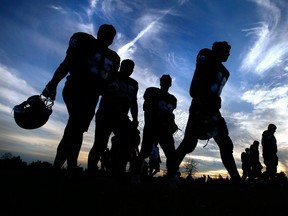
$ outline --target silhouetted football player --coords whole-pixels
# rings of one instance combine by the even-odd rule
[[[111,86],[111,78],[117,73],[120,62],[120,58],[116,52],[108,48],[112,43],[116,34],[115,28],[112,25],[104,24],[100,26],[97,35],[97,39],[88,33],[78,32],[72,35],[69,42],[69,46],[66,53],[66,57],[56,70],[51,80],[41,94],[55,100],[57,85],[63,78],[67,76],[66,82],[62,92],[64,101],[68,111],[69,116],[67,124],[65,128],[63,136],[58,146],[56,155],[53,166],[59,170],[67,160],[67,168],[71,170],[77,167],[77,162],[83,139],[83,133],[87,131],[91,121],[94,116],[96,106],[98,102],[99,96]]]

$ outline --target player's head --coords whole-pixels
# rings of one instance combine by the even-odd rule
[[[97,38],[100,42],[101,40],[102,45],[106,47],[110,46],[113,42],[114,38],[116,34],[116,30],[113,25],[106,24],[102,24],[99,28],[97,35]]]
[[[259,141],[255,140],[253,143],[254,146],[259,146]]]
[[[219,42],[217,41],[213,43],[212,48],[212,52],[217,55],[217,59],[218,58],[220,62],[226,62],[230,54],[231,46],[225,41],[223,41]]]
[[[268,126],[268,130],[272,132],[275,132],[277,128],[276,125],[273,124],[269,124]]]
[[[169,86],[170,88],[172,84],[172,80],[169,74],[165,74],[161,76],[160,81],[160,85],[162,89],[166,89],[168,90],[169,88]]]
[[[133,72],[135,64],[133,60],[129,59],[125,59],[123,60],[122,61],[120,66],[120,70],[119,71],[121,75],[130,76]]]

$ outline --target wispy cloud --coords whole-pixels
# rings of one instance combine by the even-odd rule
[[[158,24],[159,20],[161,20],[164,16],[168,14],[171,9],[168,10],[163,12],[164,13],[154,19],[153,21],[148,23],[148,24],[144,29],[140,31],[134,39],[124,45],[119,49],[118,48],[118,53],[120,56],[124,54],[126,52],[132,47],[133,47],[138,40],[139,40],[152,29]]]
[[[48,8],[50,8],[64,14],[68,13],[67,12],[64,8],[58,5],[49,5]]]
[[[25,80],[19,78],[15,70],[7,67],[1,64],[0,65],[0,78],[1,76],[0,83],[0,97],[2,102],[16,104],[25,99],[27,99],[27,95],[34,94],[36,94],[36,92],[30,85],[29,86]]]
[[[258,23],[256,23],[256,27],[242,30],[247,32],[247,36],[252,36],[252,44],[247,53],[243,59],[241,66],[241,70],[254,73],[261,75],[266,72],[270,69],[282,63],[284,59],[288,58],[288,43],[287,39],[288,35],[288,32],[282,30],[287,28],[287,14],[280,13],[286,11],[280,9],[276,4],[268,0],[255,0],[260,10],[260,14],[262,21]],[[261,15],[265,13],[265,16]]]

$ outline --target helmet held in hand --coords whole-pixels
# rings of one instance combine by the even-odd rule
[[[55,103],[53,101],[47,98],[44,98],[40,95],[35,95],[30,97],[25,101],[18,105],[14,106],[13,110],[14,112],[14,118],[17,125],[22,128],[27,129],[34,129],[42,127],[48,120],[50,116],[52,113],[52,107]]]

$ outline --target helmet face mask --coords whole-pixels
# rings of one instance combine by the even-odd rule
[[[52,106],[54,105],[53,101],[50,100],[46,98],[42,98],[41,95],[35,95],[30,97],[25,101],[18,105],[14,106],[13,110],[14,112],[14,119],[17,125],[22,128],[27,129],[34,129],[42,127],[48,120],[50,116],[52,113]]]

